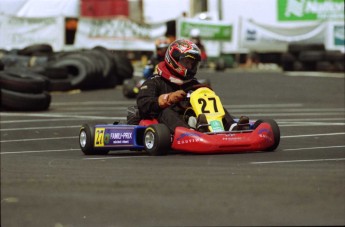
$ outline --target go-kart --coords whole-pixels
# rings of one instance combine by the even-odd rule
[[[225,112],[220,100],[216,93],[209,88],[205,87],[200,87],[192,91],[188,92],[186,103],[187,103],[184,119],[191,117],[197,117],[201,114],[204,114],[207,122],[199,126],[208,128],[205,132],[201,132],[197,129],[182,127],[177,127],[173,135],[165,124],[160,123],[155,119],[152,120],[144,119],[135,125],[131,124],[97,124],[93,125],[87,124],[82,125],[79,135],[79,142],[82,152],[87,155],[106,154],[112,150],[136,150],[140,151],[144,150],[151,155],[167,155],[171,151],[178,151],[201,154],[245,152],[264,151],[273,151],[278,147],[280,140],[280,131],[278,125],[274,120],[270,119],[251,120],[243,130],[228,131],[224,129],[223,120]]]

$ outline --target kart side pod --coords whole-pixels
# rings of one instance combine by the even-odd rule
[[[101,124],[83,124],[80,129],[79,138],[79,144],[82,151],[85,155],[102,155],[106,154],[111,150],[144,150],[143,141],[143,135],[146,128],[145,126],[135,125],[123,125]]]
[[[172,149],[193,153],[203,154],[222,153],[266,151],[273,151],[278,147],[280,140],[280,133],[278,125],[274,120],[269,119],[267,120],[257,120],[252,126],[253,130],[235,131],[227,132],[227,131],[211,133],[203,133],[193,130],[180,127],[176,128],[174,138],[172,145]]]

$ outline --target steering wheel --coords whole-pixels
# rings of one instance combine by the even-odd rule
[[[212,89],[209,85],[205,84],[196,84],[198,85],[193,85],[188,87],[182,90],[184,91],[188,94],[189,93],[191,93],[199,88],[205,87],[211,89],[212,91]]]
[[[186,98],[178,103],[179,107],[185,110],[184,115],[184,119],[188,121],[188,117],[192,116],[196,117],[194,110],[191,107],[189,99],[190,99],[190,94],[191,96],[192,92],[200,88],[205,87],[211,89],[208,85],[204,84],[196,84],[198,85],[193,85],[188,87],[184,89],[183,90],[187,93]]]

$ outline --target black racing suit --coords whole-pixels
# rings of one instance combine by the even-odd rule
[[[171,132],[174,133],[176,127],[180,126],[190,128],[188,124],[183,120],[183,114],[185,110],[178,105],[180,104],[174,104],[170,106],[163,109],[159,106],[158,102],[158,98],[160,95],[176,91],[181,89],[183,90],[194,85],[198,85],[200,84],[195,78],[181,85],[178,85],[170,82],[160,76],[157,75],[145,81],[142,86],[137,97],[137,105],[139,110],[140,118],[143,119],[157,119],[161,123],[167,125]],[[231,124],[235,121],[225,109],[225,116],[223,121],[225,129],[229,129]]]

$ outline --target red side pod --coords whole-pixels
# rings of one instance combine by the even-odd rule
[[[261,151],[266,149],[274,144],[274,136],[270,125],[266,123],[262,123],[254,131],[250,132],[225,133],[223,134],[206,134],[193,130],[182,127],[177,127],[175,131],[174,139],[172,145],[172,149],[176,150],[185,151],[193,153],[205,154],[210,153],[225,153],[240,152]]]
[[[143,119],[145,120],[141,120],[139,123],[140,126],[148,126],[154,124],[158,124],[158,121],[155,119]]]

